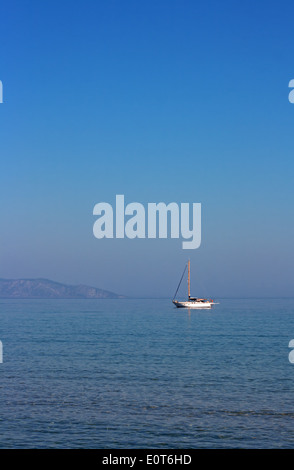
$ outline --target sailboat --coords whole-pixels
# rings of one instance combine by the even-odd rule
[[[198,308],[204,309],[213,307],[212,306],[214,301],[211,299],[207,299],[201,298],[191,297],[190,292],[190,260],[189,260],[185,267],[185,269],[182,276],[179,284],[175,293],[174,297],[172,301],[174,305],[178,308]],[[182,281],[187,268],[188,265],[188,300],[186,301],[181,301],[175,300],[177,293]]]

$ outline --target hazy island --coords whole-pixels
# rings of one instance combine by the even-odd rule
[[[0,298],[3,299],[114,299],[125,298],[125,296],[97,288],[85,285],[68,285],[46,279],[38,278],[40,279],[0,279]]]

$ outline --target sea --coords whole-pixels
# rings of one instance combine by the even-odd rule
[[[294,365],[290,360],[289,342],[294,338],[294,299],[219,299],[211,310],[191,310],[175,308],[169,299],[126,299],[86,300],[0,300],[0,337],[2,348],[2,361],[0,365],[0,449],[247,449],[294,448]]]

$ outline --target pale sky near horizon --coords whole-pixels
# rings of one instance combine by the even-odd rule
[[[1,1],[0,79],[3,84],[3,101],[0,105],[0,189],[1,193],[0,278],[28,278],[41,277],[72,284],[87,284],[130,296],[173,296],[187,259],[191,260],[192,294],[218,297],[259,296],[294,296],[293,244],[294,234],[293,206],[294,106],[288,99],[290,79],[294,79],[294,56],[293,1],[264,1],[256,2],[174,0],[140,1],[23,1]],[[93,206],[99,202],[107,202],[115,206],[116,194],[124,194],[126,203],[171,202],[202,203],[202,243],[198,250],[182,250],[182,240],[116,239],[96,239],[93,235]]]

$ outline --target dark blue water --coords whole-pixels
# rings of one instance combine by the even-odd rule
[[[176,308],[167,300],[94,300],[0,301],[0,339],[3,345],[3,362],[0,367],[0,448],[187,448],[294,448],[294,364],[290,364],[288,343],[294,336],[294,299],[241,300],[224,300],[211,311],[190,311]]]

